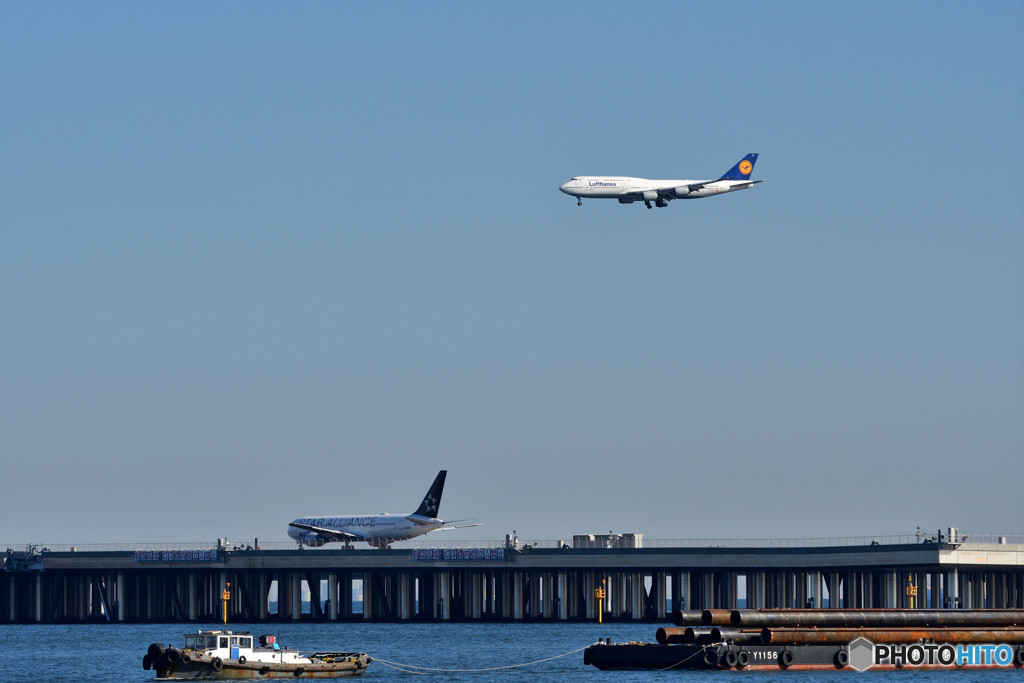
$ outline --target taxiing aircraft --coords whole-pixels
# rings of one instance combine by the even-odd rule
[[[299,518],[289,524],[288,535],[302,545],[318,547],[330,542],[342,542],[347,546],[354,542],[363,541],[376,548],[386,548],[390,542],[410,539],[432,531],[475,526],[479,524],[446,524],[443,520],[436,518],[438,511],[447,471],[441,469],[419,507],[410,515],[391,514],[308,517]]]
[[[578,198],[578,205],[582,206],[582,198],[613,198],[626,205],[642,200],[648,209],[652,208],[652,202],[659,207],[666,207],[672,199],[696,199],[749,188],[762,180],[749,180],[758,154],[752,153],[747,155],[720,178],[716,180],[664,180],[627,177],[581,176],[573,178],[559,187],[561,192]]]

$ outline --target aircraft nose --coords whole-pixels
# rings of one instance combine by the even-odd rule
[[[570,181],[562,184],[560,187],[560,191],[566,194],[573,194],[569,186],[573,183]]]

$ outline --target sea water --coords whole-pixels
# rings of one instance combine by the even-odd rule
[[[583,664],[583,648],[600,639],[611,638],[612,642],[642,641],[653,642],[657,624],[523,624],[437,623],[393,624],[288,623],[247,625],[232,623],[228,629],[278,635],[282,646],[303,650],[363,651],[375,658],[361,680],[511,681],[518,680],[625,683],[632,681],[683,681],[687,683],[760,682],[801,683],[840,680],[885,683],[892,681],[957,683],[961,681],[993,683],[1004,681],[1024,682],[1024,670],[844,672],[626,671],[601,671]],[[154,672],[142,669],[142,658],[151,642],[182,646],[185,632],[225,627],[214,624],[167,624],[21,625],[0,625],[0,681],[34,682],[79,681],[145,682],[154,679]]]

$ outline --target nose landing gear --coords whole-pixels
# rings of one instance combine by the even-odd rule
[[[581,199],[578,199],[578,206],[582,206],[582,202]]]

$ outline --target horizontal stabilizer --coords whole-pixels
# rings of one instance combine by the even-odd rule
[[[436,530],[449,530],[459,528],[463,528],[481,526],[483,523],[471,523],[467,524],[452,524],[441,527]]]

